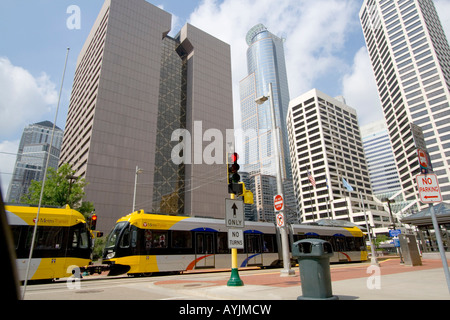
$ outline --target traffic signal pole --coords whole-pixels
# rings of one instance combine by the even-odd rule
[[[234,189],[236,186],[243,187],[239,184],[240,180],[240,176],[238,172],[240,168],[237,162],[239,157],[237,153],[231,153],[231,159],[229,154],[227,154],[227,176],[228,188],[230,195],[231,200],[236,200],[236,196],[235,192],[239,194],[239,190]],[[238,249],[232,247],[231,252],[231,265],[232,269],[231,272],[231,276],[226,286],[239,287],[244,285],[242,280],[240,279],[238,271]]]
[[[227,286],[233,287],[237,287],[242,286],[244,285],[243,281],[240,279],[238,269],[238,249],[233,248],[232,250],[231,248],[231,264],[232,268],[231,272],[231,276],[227,284]],[[236,198],[235,194],[230,194],[232,200],[235,200]]]

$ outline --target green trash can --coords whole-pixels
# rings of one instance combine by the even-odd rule
[[[325,240],[317,239],[304,239],[293,244],[292,253],[293,257],[298,259],[301,280],[301,284],[303,296],[299,296],[297,300],[338,300],[338,297],[334,296],[333,297],[330,270],[330,259],[334,254],[331,244]]]

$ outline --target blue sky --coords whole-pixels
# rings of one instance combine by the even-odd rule
[[[363,0],[182,0],[148,0],[154,4],[173,14],[173,33],[177,32],[187,21],[231,45],[232,57],[235,123],[239,121],[239,102],[238,93],[239,83],[246,75],[246,48],[245,37],[248,30],[259,22],[265,24],[271,32],[286,39],[285,46],[291,100],[314,87],[331,96],[344,95],[349,105],[357,109],[361,124],[382,118],[382,114],[358,16]],[[103,0],[1,0],[0,5],[0,172],[2,192],[4,196],[11,177],[18,145],[24,126],[44,120],[54,120],[67,46],[71,48],[66,73],[57,125],[64,129],[78,55],[103,4]],[[450,34],[450,0],[435,0],[445,31]],[[72,4],[80,8],[80,29],[67,28],[67,21],[73,14],[66,11]]]

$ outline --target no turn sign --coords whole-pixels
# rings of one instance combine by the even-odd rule
[[[281,228],[285,226],[284,214],[282,213],[280,213],[276,215],[276,218],[277,226]]]

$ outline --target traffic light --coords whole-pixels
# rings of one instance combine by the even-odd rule
[[[95,230],[97,221],[97,215],[94,213],[91,218],[91,224],[90,228],[91,230]]]
[[[238,195],[242,195],[243,191],[243,187],[240,183],[241,178],[239,174],[240,166],[237,162],[240,156],[236,153],[232,153],[228,155],[227,171],[228,177],[227,176],[228,188],[228,193]]]

